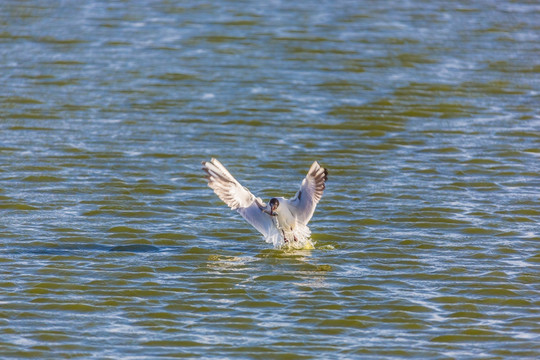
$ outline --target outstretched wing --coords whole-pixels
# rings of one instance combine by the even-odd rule
[[[244,219],[258,230],[265,238],[266,242],[272,243],[275,247],[279,245],[281,240],[281,236],[280,232],[275,224],[274,225],[275,218],[269,215],[262,212],[256,202],[261,199],[256,199],[250,206],[243,208],[238,208],[237,211],[241,214]]]
[[[313,214],[317,205],[323,194],[328,176],[328,170],[320,166],[320,165],[316,160],[311,166],[306,176],[302,181],[300,189],[293,198],[289,200],[289,203],[295,211],[294,215],[296,216],[298,222],[307,225]]]
[[[239,208],[244,208],[250,206],[253,202],[255,198],[253,194],[246,188],[241,185],[227,170],[217,159],[212,158],[210,162],[202,162],[203,169],[207,174],[208,186],[213,189],[217,196],[228,205],[231,209],[235,210]]]
[[[247,222],[253,226],[267,238],[273,234],[277,229],[273,222],[272,217],[262,212],[261,207],[266,207],[266,205],[260,198],[256,198],[249,190],[241,185],[216,158],[212,158],[210,162],[202,161],[203,169],[207,174],[208,186],[213,189],[217,196],[229,206],[233,210],[237,210]]]

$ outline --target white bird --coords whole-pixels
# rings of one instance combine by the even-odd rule
[[[310,238],[311,233],[307,225],[312,217],[316,207],[323,194],[328,173],[327,169],[321,167],[317,161],[312,164],[296,195],[288,200],[283,197],[272,198],[267,205],[259,197],[255,197],[248,189],[240,184],[217,159],[212,158],[210,162],[202,161],[203,169],[207,174],[208,186],[213,189],[217,196],[229,206],[232,210],[236,210],[244,219],[258,230],[265,238],[266,242],[271,243],[277,248],[312,249],[313,245]]]

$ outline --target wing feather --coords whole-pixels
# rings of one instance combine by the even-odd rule
[[[303,224],[306,225],[312,217],[316,207],[322,196],[325,189],[325,184],[328,178],[328,170],[320,165],[316,160],[311,166],[306,176],[302,182],[299,190],[293,198],[289,200],[289,202],[295,211],[295,215],[298,221]]]
[[[217,159],[212,158],[210,162],[203,162],[203,169],[207,174],[208,186],[213,189],[217,196],[228,205],[231,209],[235,210],[241,207],[247,207],[253,203],[255,196],[246,188],[241,185],[225,168]]]
[[[265,237],[266,241],[276,244],[279,240],[281,235],[278,229],[274,223],[274,221],[272,217],[262,212],[256,202],[255,200],[249,207],[242,208],[238,208],[237,211],[244,219],[254,227]]]
[[[203,166],[203,170],[207,173],[208,186],[213,189],[217,196],[228,205],[231,209],[236,210],[243,218],[260,232],[265,237],[268,242],[276,243],[279,239],[280,235],[278,230],[273,221],[272,217],[266,214],[260,210],[267,206],[261,199],[256,197],[246,188],[239,183],[217,159],[212,158],[210,162],[202,162]]]

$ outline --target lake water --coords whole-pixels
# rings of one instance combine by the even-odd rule
[[[176,358],[357,359],[406,358],[431,359],[539,359],[540,355],[540,4],[535,1],[294,1],[85,1],[5,0],[0,3],[0,348],[1,358],[170,359]],[[293,196],[312,161],[317,160],[330,171],[326,192],[310,224],[316,246],[312,251],[283,251],[270,248],[258,233],[221,202],[205,184],[200,162],[217,156],[242,183],[267,201],[272,196]]]

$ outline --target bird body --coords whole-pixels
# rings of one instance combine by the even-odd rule
[[[232,209],[237,211],[244,219],[258,230],[264,237],[266,241],[273,244],[275,248],[285,247],[299,249],[313,248],[313,244],[310,238],[311,233],[307,225],[312,216],[325,188],[328,172],[315,161],[311,166],[298,191],[293,198],[287,199],[283,197],[272,198],[267,205],[261,198],[255,196],[246,188],[239,183],[217,159],[212,158],[210,162],[203,162],[203,169],[207,174],[208,186],[212,188],[218,197]]]

